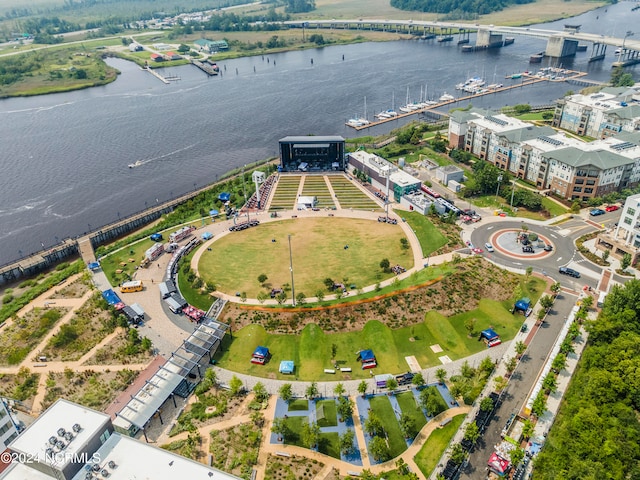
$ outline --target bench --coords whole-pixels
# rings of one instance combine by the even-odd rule
[[[445,426],[451,422],[452,420],[452,418],[448,418],[439,423],[439,427],[441,428]]]
[[[340,368],[340,371],[343,372],[352,372],[352,368],[348,367],[344,367],[346,368]]]
[[[334,369],[324,369],[324,373],[331,374],[335,374],[336,372],[336,370]]]
[[[291,457],[291,454],[286,452],[281,452],[279,451],[275,453],[277,456],[286,457]]]

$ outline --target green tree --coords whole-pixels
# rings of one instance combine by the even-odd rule
[[[364,426],[365,431],[371,436],[384,436],[384,429],[380,420],[375,413],[371,412],[368,417],[365,421]]]
[[[315,447],[318,443],[320,432],[320,428],[316,422],[312,422],[310,423],[304,422],[301,429],[301,438],[303,445],[307,448],[311,449]]]
[[[349,398],[341,396],[339,399],[337,409],[339,415],[342,420],[345,421],[350,418],[353,414],[353,402]]]
[[[390,261],[386,258],[385,258],[380,261],[380,268],[385,272],[389,272],[390,270]]]
[[[304,305],[306,302],[306,296],[304,292],[298,292],[300,293],[296,294],[296,303],[299,305]]]
[[[334,280],[328,277],[323,281],[323,282],[325,286],[328,290],[332,290],[335,283]]]
[[[287,403],[289,403],[293,397],[292,386],[290,383],[286,383],[282,385],[281,386],[278,392],[281,399]]]
[[[229,382],[229,384],[231,395],[235,396],[239,394],[243,391],[243,382],[235,375],[234,374]]]
[[[561,284],[558,282],[554,282],[550,287],[551,292],[555,295],[553,296],[557,296],[561,290]]]
[[[324,299],[324,295],[325,297],[324,291],[321,289],[320,289],[316,291],[316,295],[318,302],[320,302],[321,303]]]
[[[601,257],[604,262],[607,262],[608,258],[609,258],[610,254],[611,253],[609,249],[605,249],[602,253],[602,255]]]
[[[285,442],[290,435],[290,430],[287,423],[285,419],[281,417],[275,417],[272,423],[271,431],[277,435],[278,435],[278,440],[283,440],[284,438]]]
[[[268,277],[266,274],[263,273],[258,276],[258,281],[262,286],[267,281]]]
[[[580,202],[577,200],[576,200],[571,204],[570,211],[571,213],[575,214],[579,213],[581,206]]]
[[[282,291],[276,295],[276,299],[277,303],[281,305],[282,304],[287,300],[287,294],[283,291]]]
[[[460,466],[464,461],[466,457],[466,453],[460,443],[454,443],[449,450],[449,456],[452,462]]]
[[[620,264],[622,272],[623,271],[625,271],[631,264],[632,258],[630,254],[626,253],[622,255],[622,258]]]
[[[481,400],[480,405],[480,410],[484,412],[490,412],[494,407],[494,403],[491,397],[485,397]]]
[[[402,413],[400,417],[399,422],[400,428],[405,438],[412,438],[416,435],[415,428],[415,423],[412,417],[405,413]]]
[[[242,291],[240,296],[241,300],[243,303],[246,302],[247,298],[247,293],[244,291]]]
[[[266,299],[270,297],[264,292],[260,291],[257,295],[257,299],[261,305],[262,304],[263,304]]]
[[[549,394],[553,393],[558,390],[557,389],[557,379],[555,373],[551,372],[549,372],[545,377],[542,384],[542,388]]]
[[[523,423],[522,434],[526,441],[527,440],[533,435],[534,431],[534,426],[533,422],[529,419],[525,419]]]
[[[387,379],[386,384],[386,388],[391,392],[397,389],[398,387],[398,383],[394,376],[391,378]]]
[[[510,374],[516,369],[517,365],[517,358],[515,357],[510,357],[506,360],[505,365],[507,372]]]
[[[447,374],[446,370],[443,368],[439,368],[436,372],[436,377],[438,380],[440,384],[444,385],[446,380]]]
[[[485,377],[488,377],[492,373],[495,368],[495,364],[491,357],[487,356],[480,361],[479,368],[478,366],[479,371],[483,373]]]
[[[525,273],[527,278],[530,277],[533,271],[533,267],[529,266],[528,266],[525,271]]]
[[[383,438],[376,436],[369,443],[369,450],[374,459],[378,462],[384,462],[390,458],[390,454],[389,449],[386,442]]]
[[[363,397],[365,396],[368,389],[368,385],[366,381],[364,380],[362,380],[358,385],[358,391]]]
[[[306,389],[305,392],[305,396],[310,399],[312,399],[318,396],[319,392],[318,387],[316,382],[312,382]]]
[[[514,467],[517,467],[521,463],[524,458],[525,454],[524,450],[521,448],[516,448],[510,452],[510,458],[512,463]]]
[[[506,387],[508,383],[508,381],[502,376],[498,376],[493,379],[494,383],[494,387],[496,392],[502,392]]]
[[[540,390],[534,401],[532,405],[532,412],[538,417],[542,416],[546,410],[546,397],[544,391]]]
[[[333,390],[334,394],[336,397],[340,397],[344,395],[345,391],[346,391],[344,386],[343,383],[340,382],[336,384]]]
[[[567,360],[567,356],[561,353],[558,353],[554,359],[552,363],[551,367],[554,372],[558,373],[564,369],[566,368]]]
[[[480,432],[478,427],[475,422],[469,422],[465,428],[464,439],[471,442],[474,445],[480,437]]]
[[[338,351],[338,345],[334,343],[332,343],[331,348],[331,358],[334,359],[335,359]]]
[[[421,372],[417,372],[414,376],[412,380],[412,384],[417,387],[421,387],[425,385],[425,381],[423,376]]]
[[[345,455],[349,455],[354,453],[355,449],[354,442],[355,437],[355,433],[353,429],[348,428],[339,438],[340,451]]]
[[[522,341],[518,341],[515,345],[515,349],[518,356],[520,356],[524,354],[524,353],[527,349],[527,345]]]
[[[467,336],[472,337],[474,333],[475,326],[477,321],[476,319],[471,317],[467,319],[464,323],[465,328],[467,331]]]
[[[554,301],[552,297],[548,295],[543,295],[539,300],[541,307],[546,310],[550,310],[553,305]]]
[[[254,386],[253,390],[256,401],[260,402],[261,403],[267,401],[269,397],[269,395],[263,383],[261,382],[257,382]]]

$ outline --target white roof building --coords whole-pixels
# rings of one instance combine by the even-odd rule
[[[110,416],[60,398],[16,439],[9,445],[9,449],[16,454],[16,458],[25,460],[13,464],[0,475],[0,480],[96,480],[106,478],[112,480],[151,479],[156,480],[193,479],[212,480],[237,480],[235,476],[120,434],[114,431]]]

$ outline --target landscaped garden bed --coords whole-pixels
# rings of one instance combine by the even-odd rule
[[[225,430],[212,430],[210,433],[210,442],[209,451],[213,458],[213,466],[222,470],[233,474],[239,476],[244,479],[249,480],[254,466],[257,462],[262,435],[261,427],[263,423],[244,423]]]
[[[265,480],[314,480],[324,467],[324,464],[314,459],[308,459],[295,455],[288,457],[269,455],[266,468]]]
[[[4,327],[0,336],[0,365],[16,365],[23,361],[33,349],[64,315],[69,310],[66,308],[34,308],[23,316],[15,319],[11,325]]]

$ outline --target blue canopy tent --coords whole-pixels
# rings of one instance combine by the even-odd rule
[[[280,362],[279,372],[283,374],[293,374],[294,370],[294,361],[291,361],[285,360]]]
[[[486,329],[481,332],[481,337],[489,342],[497,338],[499,338],[499,335],[492,329]]]
[[[259,346],[254,350],[253,356],[260,357],[267,357],[269,354],[269,350],[267,347]]]
[[[227,192],[221,192],[218,197],[219,200],[223,202],[226,202],[230,200],[230,198],[231,194]]]
[[[372,350],[368,349],[369,350],[363,350],[359,352],[359,359],[363,362],[374,360],[375,360],[375,356]]]
[[[528,317],[532,313],[531,302],[529,298],[524,297],[515,302],[512,313],[521,312]]]
[[[108,304],[113,305],[117,305],[115,304],[121,303],[121,299],[119,297],[112,289],[109,289],[102,292],[102,297],[106,300]]]
[[[219,211],[215,209],[213,209],[209,211],[209,215],[212,217],[215,217],[219,215]]]

